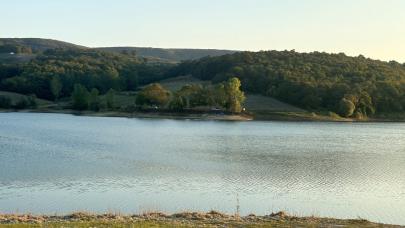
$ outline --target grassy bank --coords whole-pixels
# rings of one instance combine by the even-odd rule
[[[300,217],[290,216],[283,212],[275,213],[264,216],[257,216],[253,214],[246,216],[229,215],[213,211],[206,213],[192,212],[175,213],[170,215],[156,212],[137,215],[106,214],[98,215],[87,213],[76,213],[64,216],[49,216],[17,215],[13,214],[5,215],[0,215],[0,227],[18,228],[39,227],[135,227],[400,227],[400,226],[380,224],[361,219],[340,219],[309,217]]]

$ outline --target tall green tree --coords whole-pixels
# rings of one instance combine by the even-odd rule
[[[95,88],[93,88],[90,93],[89,98],[89,106],[90,110],[95,111],[99,111],[100,109],[100,104],[99,91]]]
[[[71,98],[72,98],[72,105],[73,109],[78,110],[85,110],[88,108],[89,100],[89,93],[88,91],[83,85],[79,84],[75,84]]]
[[[143,88],[138,94],[136,100],[136,104],[139,105],[155,105],[159,107],[163,107],[169,102],[170,98],[170,91],[167,90],[159,84],[157,83],[153,83]]]
[[[245,100],[245,98],[244,93],[240,90],[241,84],[240,80],[236,77],[232,77],[226,82],[225,86],[225,90],[227,102],[227,107],[228,111],[232,112],[237,113],[241,112],[243,107],[242,106]]]
[[[50,85],[51,91],[54,97],[54,100],[57,101],[61,93],[62,89],[62,84],[59,76],[54,76],[50,82]]]
[[[354,104],[351,100],[344,98],[343,97],[339,104],[339,114],[344,117],[348,117],[352,116],[356,108]]]
[[[114,109],[114,103],[115,95],[115,91],[112,89],[110,89],[107,93],[105,97],[106,101],[106,107],[109,109]]]

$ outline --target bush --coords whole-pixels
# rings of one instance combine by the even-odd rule
[[[352,101],[348,100],[345,98],[344,98],[340,101],[339,106],[339,114],[344,117],[348,117],[352,116],[354,112],[356,107],[355,106]]]
[[[3,108],[7,109],[11,107],[12,106],[11,103],[11,99],[8,97],[4,96],[0,96],[0,108]]]
[[[27,97],[28,106],[31,108],[37,108],[38,104],[37,103],[36,97],[35,95],[31,95]]]
[[[74,88],[72,95],[73,109],[78,110],[85,110],[88,108],[89,98],[89,94],[88,90],[82,85],[80,84],[76,84],[75,83]]]
[[[29,103],[28,99],[24,97],[25,98],[21,98],[14,106],[15,109],[25,109],[29,107]]]

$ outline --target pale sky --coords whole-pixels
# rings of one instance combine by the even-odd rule
[[[405,61],[405,0],[0,0],[0,37],[35,37],[56,39],[92,47],[101,46],[129,46],[175,48],[209,48],[243,50],[295,50],[300,52],[323,51],[336,53],[341,52],[355,56],[362,54],[375,59]]]

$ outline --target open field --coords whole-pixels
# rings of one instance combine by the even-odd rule
[[[181,89],[181,87],[182,87],[188,84],[194,84],[209,85],[212,83],[209,81],[203,81],[194,77],[187,75],[189,76],[181,76],[173,78],[170,78],[165,80],[159,81],[159,85],[160,84],[167,89],[173,92],[174,91]]]
[[[45,216],[23,215],[0,215],[0,227],[14,228],[51,227],[84,227],[166,227],[368,227],[401,227],[399,226],[373,223],[362,219],[338,219],[310,217],[300,217],[290,216],[282,212],[274,213],[264,216],[257,216],[253,214],[246,216],[229,215],[214,211],[207,212],[209,213],[191,212],[185,212],[168,215],[163,213],[156,212],[146,213],[139,215],[131,215],[109,214],[97,215],[81,212],[63,216]]]

